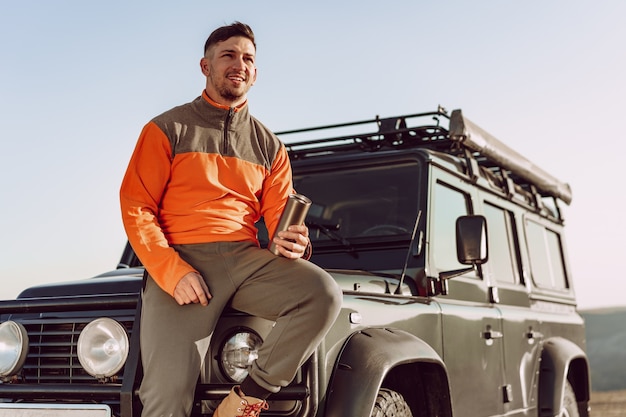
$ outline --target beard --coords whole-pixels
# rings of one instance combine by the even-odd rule
[[[212,83],[215,90],[220,96],[222,98],[228,101],[237,101],[244,97],[245,97],[251,86],[248,82],[248,79],[245,80],[244,84],[237,88],[231,86],[228,79],[223,80],[210,77]]]
[[[236,101],[240,99],[245,96],[249,88],[245,88],[243,92],[235,91],[232,89],[228,87],[224,86],[220,86],[217,90],[221,97],[229,101]]]

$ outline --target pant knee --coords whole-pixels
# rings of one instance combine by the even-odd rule
[[[330,316],[336,316],[341,308],[343,296],[341,289],[334,279],[323,270],[323,275],[320,275],[316,281],[311,294],[312,301],[315,305],[315,309],[319,312],[325,312]]]

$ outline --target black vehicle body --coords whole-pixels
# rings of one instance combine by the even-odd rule
[[[455,110],[450,117],[442,108],[434,112],[278,133],[290,150],[296,190],[314,200],[307,219],[314,247],[312,261],[328,270],[342,287],[344,295],[342,311],[333,328],[290,385],[270,398],[270,409],[262,415],[291,417],[444,416],[588,416],[589,372],[585,351],[584,322],[578,313],[563,233],[564,223],[559,204],[571,202],[570,188],[504,145]],[[104,404],[112,416],[140,416],[141,406],[136,393],[142,375],[138,335],[143,269],[128,246],[117,269],[92,279],[28,288],[15,300],[0,301],[0,323],[9,320],[21,323],[28,332],[30,349],[22,370],[0,383],[0,409],[19,410],[21,404],[70,405],[77,409],[86,404]],[[223,341],[245,328],[263,338],[273,323],[227,309],[218,323],[197,388],[193,416],[210,415],[217,400],[226,395],[235,382],[225,374],[220,360]],[[76,345],[80,332],[93,318],[110,317],[122,324],[129,337],[129,353],[123,368],[114,376],[98,380],[85,372],[77,358]],[[392,401],[410,410],[387,415],[384,408]],[[353,132],[371,125],[376,129],[360,133]],[[268,240],[261,223],[259,239]],[[86,408],[84,416],[100,415]]]

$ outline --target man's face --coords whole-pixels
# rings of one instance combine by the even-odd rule
[[[255,64],[255,48],[252,41],[244,37],[236,36],[213,45],[207,52],[207,56],[201,59],[200,63],[203,74],[207,77],[206,88],[208,95],[218,103],[232,107],[242,104],[246,99],[246,94],[254,83],[257,75]]]

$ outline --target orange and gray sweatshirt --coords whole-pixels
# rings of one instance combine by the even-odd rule
[[[286,148],[273,133],[250,115],[246,103],[237,108],[229,108],[215,103],[203,92],[202,96],[189,103],[174,108],[154,118],[143,129],[131,158],[121,186],[120,197],[123,222],[130,244],[152,277],[162,289],[171,294],[182,277],[195,269],[179,257],[171,245],[205,243],[223,241],[252,241],[258,244],[257,231],[254,224],[262,215],[267,225],[269,236],[273,235],[288,195],[293,193],[291,169]]]

